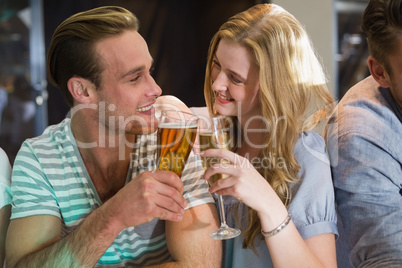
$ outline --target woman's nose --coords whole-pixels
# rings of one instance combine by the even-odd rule
[[[212,83],[212,89],[215,91],[222,91],[227,90],[227,80],[225,75],[221,72],[220,72],[216,78]]]

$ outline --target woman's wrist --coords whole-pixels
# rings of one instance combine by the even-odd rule
[[[288,214],[284,221],[278,226],[275,228],[267,232],[264,231],[262,227],[261,232],[263,236],[268,238],[273,236],[277,234],[282,231],[282,230],[286,228],[286,227],[289,223],[291,220],[291,215],[288,211]]]
[[[277,199],[271,199],[269,203],[266,204],[270,204],[270,206],[266,206],[265,209],[257,212],[261,223],[261,229],[267,232],[273,230],[279,226],[283,223],[285,218],[287,218],[289,214],[287,209],[280,199],[279,200],[279,196]]]

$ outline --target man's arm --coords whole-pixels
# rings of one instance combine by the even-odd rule
[[[17,219],[11,221],[7,235],[7,261],[8,267],[58,267],[61,263],[65,267],[93,267],[106,250],[110,245],[118,233],[112,222],[102,220],[108,216],[102,216],[105,210],[101,207],[88,216],[88,218],[69,235],[60,241],[61,231],[61,222],[57,217],[46,215],[33,216]]]
[[[337,242],[340,246],[337,253],[349,263],[349,259],[354,266],[374,267],[382,266],[391,267],[400,267],[402,263],[402,236],[400,225],[402,218],[402,211],[400,190],[402,183],[401,163],[397,161],[393,155],[387,152],[382,141],[368,135],[349,133],[339,138],[339,144],[329,143],[329,149],[337,152],[339,157],[337,162],[332,167],[337,205],[340,236]]]
[[[93,267],[111,244],[122,228],[117,216],[110,215],[110,211],[116,211],[112,208],[113,202],[106,202],[105,204],[93,212],[68,236],[60,240],[61,230],[61,223],[58,217],[43,215],[11,220],[7,238],[7,259],[9,267],[53,267],[57,267],[61,263],[67,267]],[[183,220],[178,222],[166,221],[166,236],[169,250],[176,262],[162,265],[167,267],[188,266],[194,267],[198,264],[203,267],[219,267],[221,260],[221,242],[210,239],[209,234],[218,228],[218,218],[214,204],[204,204],[186,210],[183,216]]]
[[[90,214],[78,227],[67,236],[60,240],[61,230],[61,222],[57,217],[41,215],[11,220],[7,235],[6,248],[6,256],[8,263],[8,267],[58,267],[62,262],[65,267],[93,267],[122,230],[130,226],[136,226],[156,218],[161,218],[172,221],[181,221],[181,213],[187,205],[181,193],[183,187],[181,182],[175,173],[164,171],[155,172],[144,172],[121,189],[116,195]]]

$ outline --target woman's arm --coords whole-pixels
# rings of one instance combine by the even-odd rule
[[[250,163],[247,159],[229,151],[210,149],[203,153],[203,157],[215,157],[224,158],[230,161],[231,165],[216,165],[206,171],[204,177],[206,179],[210,178],[213,174],[220,173],[229,174],[228,178],[216,182],[209,190],[222,195],[231,195],[239,199],[257,212],[261,223],[261,227],[264,232],[269,232],[274,230],[284,222],[288,215],[288,211],[278,196],[269,184]],[[287,226],[278,233],[273,236],[264,238],[270,252],[273,263],[276,268],[281,267],[336,267],[335,235],[331,233],[314,236],[305,240],[301,236],[291,219]]]

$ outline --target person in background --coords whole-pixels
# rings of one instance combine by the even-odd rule
[[[8,228],[11,211],[11,200],[12,196],[10,188],[11,168],[8,157],[2,148],[0,148],[0,267],[2,267],[5,259],[5,241],[7,229]]]
[[[276,4],[259,4],[234,16],[222,25],[211,41],[206,69],[205,88],[205,99],[211,115],[216,114],[233,117],[237,134],[233,151],[218,149],[209,149],[200,154],[204,157],[219,157],[228,160],[230,164],[217,164],[207,169],[204,176],[207,181],[213,174],[222,173],[229,176],[211,185],[210,192],[225,195],[225,206],[229,225],[242,229],[241,236],[225,241],[224,267],[336,267],[335,241],[337,234],[337,222],[332,181],[323,137],[311,129],[331,110],[333,101],[327,89],[325,76],[305,30],[296,18]],[[309,116],[309,111],[314,108],[316,112]]]
[[[32,96],[33,92],[33,88],[27,78],[23,75],[17,75],[13,82],[13,92],[10,97],[9,104],[12,114],[11,130],[10,137],[10,141],[13,146],[20,146],[23,141],[28,137],[33,137],[29,127],[26,125],[34,118],[36,111],[36,106],[33,100]]]
[[[22,145],[13,165],[11,189],[13,193],[12,214],[6,242],[6,256],[9,267],[141,267],[153,265],[160,267],[217,267],[221,261],[221,243],[209,238],[209,233],[218,228],[218,218],[213,199],[206,184],[202,183],[183,196],[183,184],[191,184],[203,175],[202,165],[193,157],[187,164],[181,179],[171,171],[142,172],[138,174],[130,168],[130,156],[133,151],[140,151],[144,160],[156,150],[151,143],[156,137],[157,122],[154,105],[163,103],[163,98],[156,100],[162,91],[150,74],[153,61],[145,41],[138,31],[139,23],[135,15],[123,8],[115,6],[104,6],[73,15],[60,24],[53,35],[48,54],[48,74],[51,81],[60,89],[71,108],[71,117],[56,125],[49,126],[41,136],[26,140]],[[136,139],[142,144],[135,144]]]
[[[402,106],[402,0],[370,0],[364,12],[361,27],[367,38],[369,50],[368,65],[371,75],[350,88],[339,103],[326,125],[325,136],[330,157],[335,190],[338,218],[339,238],[336,242],[338,266],[343,268],[354,267],[402,267]]]
[[[8,102],[8,92],[6,88],[7,84],[6,79],[0,69],[0,133],[2,132],[1,130],[3,114],[4,111],[7,106]]]

